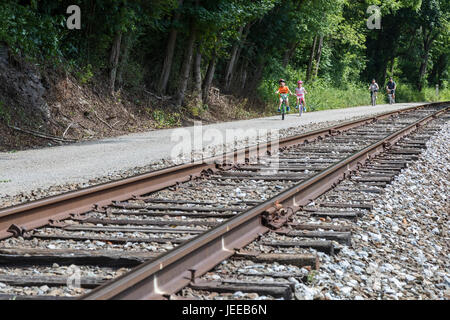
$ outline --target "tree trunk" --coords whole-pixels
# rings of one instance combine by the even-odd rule
[[[312,47],[310,56],[307,71],[306,78],[307,82],[309,79],[310,81],[311,75],[315,53],[317,41],[317,36],[314,37],[313,45]]]
[[[122,31],[117,31],[117,32],[114,39],[111,51],[110,60],[110,81],[109,85],[110,89],[110,92],[113,93],[115,89],[115,85],[117,69],[120,55],[120,51],[122,36]]]
[[[390,63],[391,68],[390,71],[391,76],[393,76],[394,72],[395,58],[395,56],[392,56]]]
[[[445,53],[440,54],[440,55],[435,63],[433,63],[433,67],[430,73],[429,77],[429,81],[440,86],[442,86],[442,81],[444,80],[442,76],[443,71],[447,69],[447,57]]]
[[[204,82],[203,91],[203,101],[206,105],[207,104],[209,99],[209,93],[213,79],[215,71],[217,59],[217,55],[215,50],[214,50],[211,57],[208,67]]]
[[[283,64],[283,68],[286,68],[288,65],[298,45],[298,42],[293,42],[290,47],[289,50],[286,51],[284,56],[282,66]]]
[[[127,33],[124,38],[121,58],[120,63],[118,70],[117,77],[117,82],[119,86],[123,86],[123,73],[125,68],[126,68],[128,60],[130,50],[132,41],[132,35],[129,33]]]
[[[417,84],[417,90],[422,91],[423,84],[423,80],[427,70],[428,61],[429,57],[429,54],[433,40],[434,40],[434,36],[432,36],[432,29],[427,35],[424,27],[423,30],[424,37],[423,41],[424,47],[424,52],[419,70],[419,76]]]
[[[202,83],[201,68],[201,64],[202,56],[200,52],[200,45],[198,45],[197,52],[195,57],[194,68],[194,72],[195,86],[194,91],[195,105],[197,106],[201,106],[202,104]]]
[[[247,73],[249,63],[247,60],[246,62],[242,64],[241,71],[241,81],[240,85],[241,95],[244,91],[245,93],[245,86],[246,86],[248,71]]]
[[[382,68],[383,72],[384,72],[382,77],[384,84],[383,86],[386,87],[387,83],[386,80],[387,82],[387,74],[388,62],[386,61],[383,62],[383,66]]]
[[[253,78],[248,87],[248,92],[255,92],[258,86],[263,75],[264,67],[265,67],[265,63],[260,63],[258,66]]]
[[[426,73],[429,55],[429,54],[428,50],[424,55],[420,66],[419,73],[419,77],[418,81],[417,88],[419,91],[422,91],[423,85],[423,80]]]
[[[314,78],[314,79],[317,78],[319,68],[321,59],[323,44],[323,36],[320,36],[319,44],[317,52],[317,60],[315,69]]]
[[[185,55],[181,71],[181,79],[179,84],[177,97],[176,100],[176,106],[179,107],[181,106],[184,100],[187,86],[190,74],[192,63],[193,50],[195,42],[196,37],[196,33],[194,27],[194,22],[191,22],[190,37],[189,37],[187,45],[185,49]]]
[[[225,75],[225,90],[228,91],[231,83],[231,81],[233,74],[233,70],[237,59],[236,59],[240,44],[238,40],[233,46],[232,49],[231,53],[231,57],[228,63],[227,64]],[[239,30],[239,36],[241,36],[244,28],[242,25]]]
[[[227,64],[227,71],[225,79],[225,90],[228,91],[230,90],[231,84],[236,66],[239,60],[241,51],[242,51],[242,43],[244,42],[248,35],[250,31],[250,29],[253,24],[254,23],[250,23],[245,26],[244,30],[242,26],[239,31],[239,34],[242,35],[241,38],[233,48],[232,55],[232,60],[231,58],[228,66]]]
[[[172,66],[177,36],[177,29],[174,27],[172,27],[170,32],[166,49],[166,53],[165,57],[162,71],[159,82],[158,89],[159,93],[162,95],[166,93],[168,83]],[[176,23],[180,17],[180,12],[177,12],[173,20],[172,24]],[[183,4],[183,0],[179,0],[178,5],[180,8]]]

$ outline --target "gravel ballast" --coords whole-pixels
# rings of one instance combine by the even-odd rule
[[[448,202],[450,162],[449,148],[450,144],[450,124],[447,123],[440,132],[427,143],[427,148],[421,155],[419,159],[397,176],[392,184],[387,186],[378,199],[371,214],[358,219],[354,227],[351,247],[343,247],[339,255],[331,256],[319,252],[321,263],[320,270],[314,275],[312,284],[298,284],[296,296],[301,299],[450,299],[450,256],[448,232],[448,218],[449,206]]]

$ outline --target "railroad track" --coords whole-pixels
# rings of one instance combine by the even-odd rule
[[[245,281],[232,277],[216,282],[218,274],[203,275],[228,258],[264,263],[282,263],[295,266],[317,268],[317,256],[307,253],[285,252],[281,248],[309,248],[333,254],[351,240],[350,227],[329,222],[356,219],[364,210],[371,210],[367,200],[352,202],[324,201],[311,207],[311,201],[325,193],[357,168],[359,176],[352,176],[353,186],[342,183],[336,188],[338,195],[328,195],[333,201],[342,193],[373,195],[394,177],[406,162],[414,159],[435,129],[431,129],[411,140],[405,138],[395,145],[402,138],[426,123],[440,123],[447,120],[446,103],[441,103],[404,110],[368,118],[258,146],[251,147],[205,161],[182,165],[2,210],[0,214],[0,291],[4,299],[15,297],[26,299],[37,298],[55,299],[66,296],[87,299],[172,299],[198,297],[193,292],[223,292],[242,291],[292,299],[292,283],[284,281],[267,284],[259,280]],[[317,219],[331,220],[316,228]],[[377,155],[364,169],[360,168],[366,161]]]

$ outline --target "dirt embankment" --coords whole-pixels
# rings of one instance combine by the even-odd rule
[[[249,118],[258,115],[254,112],[247,112],[247,100],[222,95],[217,88],[212,89],[208,106],[198,107],[192,106],[188,99],[186,106],[178,110],[170,106],[170,98],[164,100],[143,88],[131,90],[120,89],[112,95],[106,87],[107,80],[101,76],[93,77],[83,84],[75,77],[63,71],[56,71],[54,67],[37,67],[19,58],[11,56],[6,46],[0,44],[0,152],[44,147],[79,141],[91,140],[137,132],[192,124],[194,119],[209,123]]]

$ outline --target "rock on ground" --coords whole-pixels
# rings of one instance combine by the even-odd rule
[[[314,277],[312,284],[299,288],[306,298],[349,299],[450,299],[450,256],[448,230],[448,218],[449,208],[448,197],[450,184],[448,179],[450,171],[450,125],[448,122],[440,132],[427,143],[427,148],[421,155],[418,161],[412,163],[386,188],[374,207],[372,214],[361,217],[357,222],[353,232],[352,247],[344,247],[338,255],[332,257],[319,253],[322,263],[320,270]]]

